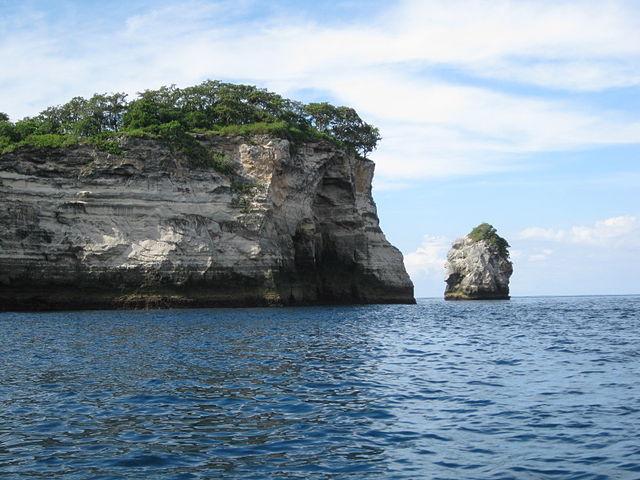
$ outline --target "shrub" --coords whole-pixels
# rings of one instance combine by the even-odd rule
[[[1,153],[14,142],[12,140],[10,137],[6,136],[0,136],[0,153]]]
[[[259,182],[243,182],[241,183],[232,183],[230,186],[231,190],[238,192],[244,195],[250,195],[254,194],[256,190],[262,186]]]
[[[500,254],[505,257],[509,256],[508,248],[511,247],[506,240],[498,235],[496,229],[491,225],[487,223],[482,223],[473,229],[468,235],[473,241],[486,241],[496,246]]]
[[[202,150],[195,156],[190,157],[191,164],[197,167],[204,168],[210,168],[224,174],[229,174],[234,172],[235,168],[234,164],[229,160],[223,152],[211,152],[204,147],[200,146]]]
[[[121,155],[123,152],[120,146],[120,143],[115,133],[110,132],[106,132],[88,138],[87,140],[89,144],[94,146],[95,148],[99,150],[117,155]]]
[[[166,140],[169,147],[175,151],[179,151],[185,155],[193,166],[201,168],[211,168],[221,173],[228,174],[233,172],[233,165],[222,152],[213,152],[204,146],[191,134],[190,134],[180,122],[174,120],[165,124],[145,128],[144,131],[152,132],[159,138]]]
[[[61,148],[76,144],[78,143],[78,137],[71,135],[49,134],[34,134],[28,136],[17,144],[17,146],[29,146],[41,150],[57,148]]]
[[[229,160],[224,152],[209,152],[208,157],[206,161],[206,165],[221,173],[228,174],[234,172],[234,167],[233,163]]]

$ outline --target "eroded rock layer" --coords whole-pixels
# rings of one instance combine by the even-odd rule
[[[0,158],[0,309],[131,308],[179,306],[232,306],[349,303],[414,303],[413,286],[404,268],[401,253],[388,243],[379,227],[371,192],[374,163],[347,153],[331,144],[322,142],[293,147],[287,140],[259,136],[249,139],[201,135],[198,141],[235,165],[235,174],[222,174],[211,168],[193,168],[186,157],[158,139],[121,138],[122,155],[106,153],[87,145],[44,151],[21,149]]]

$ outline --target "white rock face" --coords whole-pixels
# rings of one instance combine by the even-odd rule
[[[507,257],[501,255],[496,246],[485,240],[476,241],[466,236],[456,240],[448,253],[446,267],[446,278],[447,286],[445,292],[445,299],[451,300],[494,299],[509,299],[509,279],[513,271],[512,264]]]
[[[98,308],[166,306],[188,306],[414,302],[413,287],[404,268],[400,252],[388,243],[380,229],[371,191],[374,163],[348,154],[326,141],[294,147],[286,140],[260,136],[249,139],[199,135],[200,144],[226,157],[235,167],[235,174],[223,174],[209,168],[194,168],[187,157],[158,139],[121,138],[122,155],[107,154],[87,145],[44,151],[22,149],[0,158],[0,309]]]

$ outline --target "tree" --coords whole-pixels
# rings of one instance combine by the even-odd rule
[[[100,127],[100,132],[111,131],[118,131],[122,128],[123,115],[126,111],[128,106],[126,98],[128,94],[122,93],[114,93],[110,95],[106,94],[95,94],[88,102],[87,106],[90,113],[97,121]]]
[[[362,120],[354,109],[342,106],[336,107],[326,102],[321,103],[311,103],[305,106],[304,111],[308,116],[310,124],[320,132],[329,134],[337,140],[352,148],[361,155],[365,156],[375,149],[380,138],[378,129],[366,123]]]
[[[139,98],[131,102],[123,116],[122,123],[123,127],[128,128],[141,128],[168,123],[175,120],[180,120],[181,113],[177,103],[181,91],[174,85],[168,87],[164,86],[157,90],[146,90],[142,93],[138,93]]]
[[[15,127],[9,120],[9,116],[5,112],[0,112],[0,151],[7,146],[16,141],[19,140]]]
[[[14,125],[9,123],[7,114],[0,117],[4,130],[12,128],[12,138],[23,139],[30,135],[54,134],[59,135],[71,135],[83,138],[95,136],[107,132],[116,132],[144,128],[149,128],[157,132],[174,131],[178,128],[186,135],[196,129],[214,130],[226,127],[247,126],[247,131],[254,131],[250,125],[263,130],[269,124],[269,131],[290,138],[317,138],[317,132],[325,134],[364,157],[375,148],[380,138],[378,129],[364,122],[354,109],[342,106],[336,107],[326,102],[305,104],[287,99],[277,94],[255,86],[234,84],[213,80],[208,80],[200,84],[182,89],[173,85],[139,92],[137,98],[128,103],[124,93],[94,94],[91,98],[75,97],[65,104],[47,108],[35,117],[24,119]]]
[[[330,133],[336,123],[338,116],[338,112],[336,107],[326,102],[320,103],[310,103],[304,106],[304,113],[308,118],[310,124],[319,131],[323,133]]]
[[[43,130],[42,126],[42,122],[33,118],[25,117],[25,118],[15,123],[15,130],[18,140],[24,140],[27,136],[37,134],[46,134],[47,132]]]
[[[82,97],[74,97],[64,105],[47,108],[32,120],[40,124],[38,128],[39,133],[70,134],[82,137],[86,137],[109,131],[118,131],[122,125],[122,117],[127,108],[126,94],[122,93],[112,94],[94,94],[89,100]]]

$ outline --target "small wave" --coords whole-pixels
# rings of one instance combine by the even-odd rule
[[[12,314],[0,323],[0,359],[0,479],[13,480],[32,478],[181,480],[204,478],[247,480],[274,478],[339,480],[514,479],[598,480],[640,477],[640,454],[636,431],[640,421],[640,383],[636,380],[640,357],[632,346],[640,344],[640,297],[592,298],[519,298],[508,302],[460,304],[431,300],[412,306],[364,306],[353,308],[252,309],[143,312],[61,312],[46,314]]]

